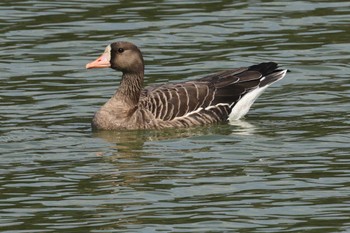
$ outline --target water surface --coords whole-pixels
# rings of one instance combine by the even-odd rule
[[[344,232],[350,231],[349,87],[350,61],[349,25],[350,3],[343,1],[242,1],[238,2],[222,1],[78,1],[13,1],[3,0],[0,4],[1,59],[0,68],[0,231],[5,232]],[[220,70],[249,65],[265,61],[276,61],[283,67],[291,70],[284,79],[270,87],[258,100],[244,120],[232,125],[225,124],[180,130],[116,132],[91,132],[90,121],[93,114],[112,94],[120,81],[120,74],[108,69],[85,71],[85,64],[98,56],[109,42],[127,40],[135,43],[143,50],[146,66],[146,85],[172,81],[188,80]]]

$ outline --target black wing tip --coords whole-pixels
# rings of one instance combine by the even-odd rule
[[[266,76],[263,77],[260,82],[259,86],[262,87],[266,86],[278,81],[279,80],[283,79],[288,71],[289,70],[283,69],[276,69],[271,73]]]
[[[268,75],[274,72],[278,68],[278,64],[274,62],[264,62],[262,63],[248,67],[248,70],[257,71],[259,72],[264,76]]]

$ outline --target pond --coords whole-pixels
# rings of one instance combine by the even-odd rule
[[[349,119],[350,71],[350,2],[344,1],[127,1],[85,1],[3,0],[0,4],[1,59],[0,66],[0,232],[250,232],[350,232],[350,123]],[[100,55],[109,43],[120,40],[134,42],[143,51],[146,67],[145,85],[193,79],[221,70],[251,65],[267,61],[276,61],[282,67],[291,70],[284,79],[272,85],[257,101],[244,119],[233,124],[221,124],[185,129],[112,132],[92,132],[90,124],[93,113],[113,94],[119,83],[121,74],[110,69],[85,70],[85,64]]]

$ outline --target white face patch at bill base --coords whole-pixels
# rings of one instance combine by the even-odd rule
[[[105,59],[109,62],[111,58],[111,45],[108,45],[105,49],[104,53],[105,55]]]

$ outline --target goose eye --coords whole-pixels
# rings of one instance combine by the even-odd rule
[[[124,49],[122,48],[118,48],[118,52],[121,53],[125,52],[124,51]]]

